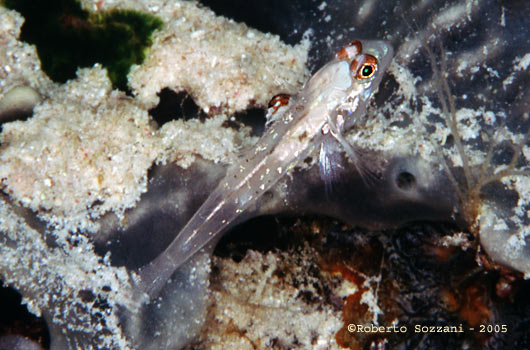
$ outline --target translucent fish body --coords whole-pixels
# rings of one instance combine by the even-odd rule
[[[320,147],[324,137],[329,137],[330,133],[343,143],[342,132],[355,126],[357,121],[364,115],[367,104],[377,88],[392,56],[392,48],[383,41],[354,41],[340,50],[332,61],[326,64],[311,77],[298,94],[287,99],[288,105],[280,110],[275,108],[280,113],[254,147],[250,150],[235,164],[229,167],[225,177],[189,221],[181,230],[175,239],[162,254],[141,270],[141,288],[151,296],[155,295],[175,270],[209,242],[223,232],[243,213],[252,206],[257,204],[262,195],[274,185],[286,174]]]

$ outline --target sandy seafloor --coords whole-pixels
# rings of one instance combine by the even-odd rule
[[[530,185],[527,173],[530,152],[525,136],[528,131],[530,47],[528,41],[530,7],[523,1],[405,1],[387,5],[373,1],[303,2],[264,2],[259,4],[203,2],[216,13],[192,1],[84,1],[82,6],[94,12],[124,7],[154,14],[164,20],[164,27],[157,32],[144,64],[132,67],[129,80],[132,96],[113,89],[102,65],[79,69],[76,78],[63,84],[52,82],[42,70],[35,48],[19,40],[23,17],[0,7],[0,107],[20,88],[24,102],[34,106],[31,118],[2,124],[0,159],[1,198],[0,209],[0,276],[5,283],[20,292],[29,311],[44,318],[51,336],[51,349],[77,348],[122,349],[174,349],[184,346],[195,349],[325,349],[381,347],[411,349],[474,348],[522,348],[530,346],[525,324],[530,307],[528,298],[530,267],[528,216]],[[167,297],[161,313],[140,311],[143,298],[136,294],[130,272],[153,257],[152,249],[134,246],[137,261],[121,261],[100,247],[127,239],[135,208],[165,225],[158,203],[167,201],[179,217],[195,194],[177,191],[170,201],[156,193],[147,199],[153,184],[153,169],[176,165],[179,184],[198,183],[210,188],[224,165],[233,163],[242,149],[253,145],[257,139],[249,126],[226,127],[228,121],[237,124],[247,109],[265,108],[270,98],[278,93],[296,93],[313,71],[332,58],[338,47],[356,38],[385,39],[395,48],[395,58],[369,110],[365,128],[347,135],[352,143],[388,158],[420,159],[430,175],[467,166],[474,175],[462,186],[465,171],[455,170],[457,186],[446,190],[472,206],[472,213],[457,213],[443,222],[421,223],[372,233],[323,216],[268,217],[246,222],[221,242],[213,256],[199,256],[175,286],[182,296]],[[187,93],[208,118],[178,117],[160,126],[149,112],[161,101],[157,94],[164,88]],[[415,325],[507,326],[507,332],[424,333],[411,331]],[[346,332],[348,323],[409,326],[407,334],[363,334]],[[458,148],[448,112],[455,118],[463,149]],[[504,171],[507,175],[484,187],[481,181]],[[173,237],[179,230],[165,227],[167,237]],[[437,80],[434,67],[442,71],[442,80]],[[449,83],[450,95],[443,87],[443,78]],[[452,220],[461,214],[469,223]],[[351,193],[351,201],[364,201]]]

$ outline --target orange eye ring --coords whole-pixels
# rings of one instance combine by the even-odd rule
[[[360,79],[367,79],[371,77],[375,72],[377,67],[376,66],[376,65],[369,63],[365,63],[364,65],[360,67],[359,71],[357,73],[357,78]]]
[[[378,62],[376,57],[372,55],[368,54],[363,54],[357,59],[353,60],[350,66],[350,71],[353,76],[358,80],[362,80],[367,79],[373,76],[377,69],[377,64]]]

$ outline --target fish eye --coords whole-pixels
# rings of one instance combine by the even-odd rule
[[[352,61],[350,65],[350,71],[353,77],[358,80],[362,80],[367,79],[373,76],[377,69],[377,64],[378,62],[376,57],[372,55],[368,54],[361,54],[359,58]]]
[[[366,79],[372,77],[375,72],[376,68],[374,64],[366,63],[365,63],[360,69],[357,75],[357,78],[360,79]]]

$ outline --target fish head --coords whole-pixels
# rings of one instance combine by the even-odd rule
[[[385,73],[389,66],[393,56],[393,49],[387,42],[378,40],[354,40],[339,50],[335,57],[334,64],[342,65],[344,72],[340,78],[342,82],[338,83],[344,92],[340,101],[337,102],[332,113],[340,116],[343,130],[352,129],[365,114],[367,106],[372,97],[377,91],[380,83]]]

